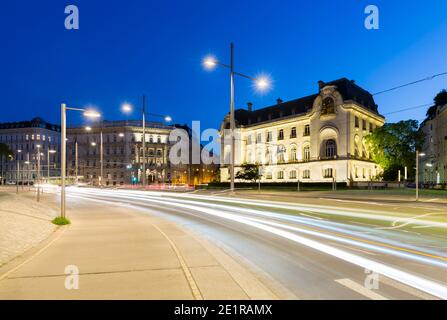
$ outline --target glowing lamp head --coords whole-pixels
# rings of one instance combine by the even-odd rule
[[[88,118],[97,118],[101,117],[101,114],[98,112],[94,110],[87,110],[84,112],[84,116]]]
[[[56,153],[56,150],[49,150],[48,152],[52,154]]]
[[[90,131],[93,129],[89,126],[88,126],[84,128],[86,129],[85,130],[89,132]]]
[[[271,87],[271,81],[269,77],[267,76],[261,76],[255,79],[255,87],[257,91],[262,92],[268,91]]]
[[[215,69],[218,63],[215,57],[211,56],[207,56],[203,61],[203,65],[206,70],[211,70]]]
[[[96,146],[96,142],[93,142],[92,141],[91,146],[95,147]]]
[[[119,137],[122,137],[120,138],[124,137],[124,133],[119,133]]]
[[[125,113],[131,113],[133,109],[132,105],[128,103],[123,103],[121,107],[121,110]]]
[[[169,116],[165,116],[164,118],[165,122],[171,122],[172,120],[173,119]]]

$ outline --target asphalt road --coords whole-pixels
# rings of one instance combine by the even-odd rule
[[[68,188],[69,202],[92,200],[109,205],[122,205],[144,213],[158,215],[176,222],[221,246],[259,271],[262,279],[272,286],[276,283],[283,289],[283,297],[305,299],[447,299],[447,239],[439,230],[447,229],[447,223],[438,220],[412,219],[396,215],[383,206],[378,211],[367,207],[362,209],[349,207],[348,204],[338,203],[333,206],[323,205],[316,199],[314,204],[284,203],[267,200],[258,200],[229,197],[166,192],[158,192],[78,188]],[[437,233],[433,235],[426,231],[436,227]],[[415,231],[409,231],[408,226],[413,227]]]

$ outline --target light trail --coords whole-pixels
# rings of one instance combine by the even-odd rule
[[[95,195],[117,198],[120,197],[127,200],[135,200],[158,204],[165,206],[187,209],[250,226],[295,242],[356,265],[376,272],[390,278],[438,297],[443,299],[447,299],[447,287],[443,285],[386,265],[325,244],[296,234],[289,231],[298,232],[325,238],[335,240],[357,246],[362,246],[369,249],[379,250],[388,254],[396,254],[393,249],[377,248],[370,244],[360,244],[356,241],[345,239],[341,239],[333,235],[323,235],[316,231],[305,230],[287,225],[251,217],[242,216],[239,211],[249,214],[266,215],[266,212],[250,209],[206,203],[197,204],[193,201],[184,199],[173,199],[166,195],[160,196],[160,193],[111,191],[101,190],[90,190],[78,192],[79,197],[87,197]],[[418,257],[418,260],[426,263],[430,261],[426,258]],[[410,253],[399,253],[399,256],[410,257]],[[445,264],[439,262],[441,266],[445,268]],[[175,198],[185,198],[184,195],[180,197]],[[76,190],[73,195],[76,197]],[[211,197],[205,199],[209,201]]]

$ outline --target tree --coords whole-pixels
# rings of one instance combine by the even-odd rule
[[[260,179],[262,175],[260,171],[260,165],[257,163],[253,164],[245,163],[241,165],[242,169],[242,170],[238,171],[236,174],[235,178],[241,180],[251,181],[255,182]]]
[[[399,169],[402,173],[405,167],[407,167],[409,176],[414,176],[415,156],[416,149],[420,149],[424,139],[424,135],[419,129],[418,120],[407,120],[396,123],[388,123],[381,127],[375,129],[371,134],[366,137],[366,141],[369,146],[374,161],[378,163],[384,170],[383,175],[384,180],[392,181],[397,179]]]
[[[426,115],[428,120],[429,120],[433,119],[436,115],[437,110],[438,108],[447,104],[447,91],[444,89],[438,93],[434,99],[434,101],[435,105],[431,106],[427,111]]]
[[[447,104],[447,92],[444,88],[444,90],[440,91],[434,99],[436,106],[443,106]]]
[[[8,160],[12,160],[13,158],[13,153],[11,149],[5,144],[4,143],[0,143],[0,157],[2,160],[5,156],[7,159]]]

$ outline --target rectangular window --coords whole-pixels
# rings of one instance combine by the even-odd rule
[[[272,140],[272,133],[270,130],[267,134],[267,142],[271,142]]]
[[[257,135],[257,143],[262,143],[262,135],[263,134],[259,133]]]
[[[304,132],[304,136],[310,136],[310,125],[305,125]]]
[[[362,120],[362,128],[365,132],[367,129],[367,124],[366,120]]]
[[[307,170],[303,170],[303,179],[310,179],[310,170],[306,169]]]
[[[279,129],[278,140],[284,140],[284,131],[282,128],[280,131]]]
[[[252,138],[250,134],[248,137],[247,135],[247,145],[251,145],[252,143]]]
[[[355,128],[359,128],[359,119],[356,115],[355,120]]]
[[[331,168],[328,168],[324,169],[324,178],[333,178],[333,169]]]
[[[296,126],[295,128],[294,126],[291,130],[291,133],[290,138],[296,138],[297,136]]]
[[[281,179],[280,180],[284,179],[284,172],[282,171],[278,171],[277,174],[277,179]]]
[[[272,173],[271,172],[267,172],[266,174],[266,178],[267,180],[271,180],[272,178]]]
[[[291,170],[293,171],[290,171],[289,175],[289,179],[295,179],[297,178],[297,174],[296,170]]]

